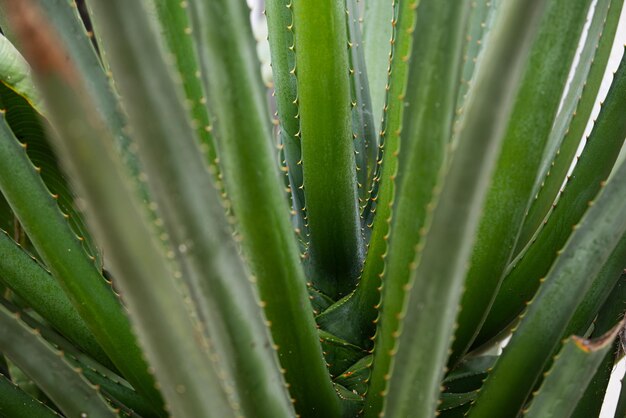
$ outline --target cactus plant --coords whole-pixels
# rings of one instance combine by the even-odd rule
[[[615,37],[624,0],[365,0],[264,0],[273,80],[264,84],[245,0],[0,0],[0,284],[0,416],[15,417],[435,417],[591,417],[599,414],[612,366],[622,355],[617,351],[626,295],[626,164],[620,155],[626,136],[626,61],[622,61],[589,135],[586,131]],[[580,156],[576,152],[584,135],[587,141]]]

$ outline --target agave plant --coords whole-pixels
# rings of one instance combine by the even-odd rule
[[[0,227],[0,280],[4,290],[0,299],[0,416],[15,417],[359,417],[597,417],[614,363],[622,356],[617,349],[626,294],[626,164],[620,154],[626,135],[626,63],[620,64],[581,155],[576,154],[592,114],[616,32],[624,0],[265,0],[273,81],[264,85],[245,0],[87,0],[1,0],[0,5]],[[626,414],[625,390],[616,415]]]

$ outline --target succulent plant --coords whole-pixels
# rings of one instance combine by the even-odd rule
[[[0,373],[0,416],[13,417],[376,417],[597,417],[614,363],[623,355],[618,351],[626,293],[626,164],[620,155],[626,135],[626,63],[622,61],[590,132],[586,131],[607,65],[624,0],[265,0],[272,73],[270,85],[263,83],[247,3],[239,0],[0,0],[0,228]],[[615,416],[625,416],[626,394],[624,389]]]

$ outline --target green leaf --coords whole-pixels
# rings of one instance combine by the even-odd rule
[[[620,346],[623,340],[623,334],[614,341],[613,348],[606,355],[572,414],[572,418],[584,418],[592,416],[599,416],[614,366],[620,358],[622,350]],[[626,274],[622,274],[621,278],[612,290],[611,294],[602,307],[594,324],[594,328],[591,338],[596,338],[607,332],[623,319],[624,309],[624,304],[626,301]]]
[[[596,372],[593,376],[584,393],[576,406],[576,408],[572,413],[571,418],[585,418],[599,416],[610,379],[612,373],[614,368],[614,364],[617,359],[618,343],[613,344],[613,350],[609,350]]]
[[[116,78],[140,154],[145,164],[147,179],[165,222],[164,226],[176,251],[177,258],[182,270],[181,279],[187,287],[202,329],[218,359],[216,365],[226,393],[230,394],[234,409],[246,415],[259,414],[275,417],[291,415],[292,407],[262,313],[261,306],[252,283],[247,276],[231,235],[218,191],[213,187],[212,180],[179,96],[179,92],[142,4],[124,5],[117,3],[93,1],[94,13],[103,30],[103,42]],[[151,69],[149,77],[144,72],[145,65]]]
[[[394,11],[398,6],[398,1],[390,3],[386,0],[372,0],[364,2],[363,43],[365,62],[369,81],[372,103],[372,112],[377,132],[382,130],[382,121],[386,116],[384,110],[388,95],[386,87],[392,85],[391,79],[395,78],[394,71],[390,71],[390,65],[392,61],[392,49],[399,51],[397,44],[390,42],[393,36],[393,28],[392,21],[396,19]]]
[[[462,28],[469,9],[469,3],[451,4],[427,0],[419,3],[415,25],[419,30],[411,34],[413,38],[412,55],[414,59],[410,62],[401,136],[397,194],[394,198],[394,210],[390,233],[390,241],[383,279],[382,313],[379,319],[381,326],[377,331],[375,346],[375,356],[371,390],[375,400],[381,390],[381,376],[388,373],[389,364],[392,360],[391,351],[396,343],[400,319],[400,312],[404,310],[404,299],[410,278],[418,244],[422,244],[437,191],[441,184],[449,140],[452,134],[452,125],[456,92],[456,81],[460,67],[460,54],[462,43]],[[395,409],[395,413],[404,413]]]
[[[348,294],[355,286],[361,269],[364,255],[364,245],[361,235],[354,150],[351,123],[351,107],[347,32],[344,1],[326,0],[313,2],[308,0],[294,0],[295,45],[297,65],[296,70],[304,184],[308,224],[310,237],[307,258],[312,267],[310,280],[314,287],[336,300]]]
[[[573,233],[567,244],[553,266],[539,292],[524,314],[517,330],[490,374],[470,412],[469,417],[490,417],[502,410],[507,410],[514,414],[522,408],[526,399],[558,344],[577,307],[590,287],[592,279],[600,270],[626,231],[626,218],[622,215],[626,210],[626,165],[622,164],[618,170],[619,177],[615,177],[603,189]],[[624,87],[621,82],[613,86],[620,92]],[[623,73],[626,69],[626,64],[619,69]],[[508,382],[503,386],[502,381]]]
[[[0,415],[18,418],[59,418],[58,414],[22,390],[3,375],[0,375]]]
[[[4,36],[0,34],[0,54],[3,58],[0,64],[0,82],[21,96],[40,114],[44,114],[44,107],[42,99],[36,89],[30,73],[30,69],[27,62],[9,40]]]
[[[498,6],[500,0],[478,0],[472,2],[467,25],[465,31],[466,31],[465,44],[463,50],[463,60],[460,83],[456,103],[457,117],[461,116],[463,111],[462,109],[472,85],[478,62],[481,57],[486,45],[487,34],[490,29],[497,14]]]
[[[622,147],[616,160],[615,166],[619,165],[620,164],[625,160],[626,160],[626,141],[622,146]],[[616,170],[612,170],[611,174],[609,175],[609,179],[614,175],[615,171]]]
[[[137,393],[131,388],[120,383],[112,380],[87,366],[81,365],[83,375],[93,384],[97,385],[105,398],[119,403],[125,407],[140,415],[144,418],[165,416],[162,414],[155,414],[151,406],[148,401]]]
[[[23,147],[11,132],[4,118],[0,118],[0,166],[0,189],[13,209],[41,257],[67,294],[69,298],[104,350],[114,363],[131,382],[147,394],[151,393],[158,399],[154,392],[152,380],[147,372],[147,367],[130,329],[130,325],[123,309],[114,293],[84,249],[80,240],[74,233],[35,168],[27,157]]]
[[[132,243],[133,249],[128,251],[127,243],[119,242],[120,235],[129,231],[128,224],[122,232],[118,231],[112,241],[122,254],[109,254],[115,271],[122,271],[113,261],[121,259],[120,263],[126,266],[140,259],[147,261],[131,269],[127,276],[116,276],[120,287],[124,292],[130,308],[137,306],[134,311],[141,324],[144,345],[153,363],[158,364],[155,368],[157,375],[164,376],[160,388],[170,395],[169,399],[171,411],[179,411],[182,405],[193,414],[205,413],[197,404],[204,404],[205,411],[210,411],[229,416],[230,407],[223,406],[223,400],[227,398],[220,388],[216,388],[221,378],[213,374],[212,367],[216,366],[206,358],[205,353],[207,342],[199,336],[198,325],[189,320],[189,302],[181,292],[178,286],[169,282],[168,274],[176,277],[178,273],[171,273],[163,263],[165,255],[159,252],[161,248],[159,244],[154,244],[154,238],[150,239],[148,227],[133,231],[137,234],[137,240]],[[128,215],[130,209],[136,210],[134,206],[120,208],[117,216],[129,216],[132,222],[146,220]],[[93,158],[101,158],[101,154],[94,153],[87,159],[86,164],[93,164]],[[120,189],[116,186],[106,192],[110,195],[120,195]],[[130,277],[133,282],[130,286],[123,281],[123,277]],[[146,238],[152,242],[153,248],[146,250]],[[146,289],[155,287],[154,292],[147,294]],[[110,388],[102,387],[114,396],[118,396],[116,392],[109,392]],[[154,269],[145,269],[150,263],[154,263]],[[195,388],[201,389],[201,393],[193,393]],[[135,282],[141,274],[143,280]],[[164,332],[168,328],[175,332]],[[131,293],[136,296],[132,301]],[[168,282],[164,283],[164,275]],[[127,198],[134,196],[127,194]]]
[[[3,354],[3,358],[6,364],[6,374],[10,376],[11,380],[16,386],[29,395],[42,402],[51,402],[31,378],[22,371],[15,363],[8,359]]]
[[[450,364],[456,363],[469,348],[478,332],[501,283],[503,273],[512,254],[526,208],[531,199],[535,176],[539,168],[552,125],[587,16],[591,0],[578,1],[574,4],[569,0],[557,0],[548,2],[526,64],[522,80],[506,130],[505,136],[486,199],[473,250],[461,305],[462,313],[459,317]]]
[[[237,217],[237,228],[242,240],[243,253],[255,279],[278,353],[298,414],[335,417],[339,412],[339,403],[324,361],[306,287],[306,282],[281,185],[271,147],[269,118],[249,21],[249,9],[243,0],[223,0],[208,2],[195,0],[189,2],[208,98],[208,104],[216,123],[214,133],[217,140],[228,193],[233,210]],[[232,31],[222,25],[225,18],[238,30]]]
[[[338,384],[335,384],[334,386],[338,396],[341,400],[342,411],[341,416],[348,417],[358,416],[362,408],[363,403],[363,399],[360,395],[349,390]]]
[[[78,83],[79,79],[62,56],[54,39],[54,33],[41,24],[42,18],[30,8],[19,16],[31,17],[22,26],[31,29],[33,45],[41,46],[40,54],[33,54],[34,67],[40,75],[40,83],[45,95],[55,102],[54,113],[55,126],[61,130],[57,143],[70,169],[83,175],[74,177],[87,203],[92,209],[95,230],[107,248],[112,270],[136,325],[136,329],[147,356],[155,366],[153,370],[160,380],[160,388],[167,400],[169,410],[174,414],[185,416],[206,416],[212,414],[226,417],[234,415],[232,404],[221,386],[222,380],[216,369],[217,365],[197,321],[191,316],[193,312],[179,280],[175,279],[175,267],[166,257],[145,212],[141,211],[138,197],[109,133],[98,120],[98,112]],[[126,343],[126,355],[132,346]],[[158,401],[151,399],[152,405],[159,405]],[[29,5],[21,2],[15,5]]]
[[[8,40],[0,35],[0,55],[9,62],[14,62],[14,65],[8,65],[0,67],[0,108],[6,109],[6,120],[17,138],[23,143],[27,144],[27,155],[34,165],[40,169],[41,176],[50,192],[54,194],[61,210],[68,215],[68,221],[74,232],[81,237],[86,251],[95,258],[99,269],[102,269],[102,254],[93,241],[87,228],[82,214],[76,204],[76,196],[70,188],[64,175],[61,171],[56,156],[51,147],[46,134],[47,122],[43,117],[45,110],[43,102],[35,88],[28,65],[22,56],[13,47]]]
[[[3,256],[0,262],[0,280],[60,332],[65,335],[79,347],[107,366],[111,366],[111,362],[102,350],[91,332],[70,301],[57,281],[31,256],[22,249],[4,232],[0,232],[0,252]]]
[[[474,392],[458,393],[442,393],[439,400],[438,407],[438,411],[442,411],[449,410],[463,406],[468,404],[474,400],[477,396],[478,391],[472,391]]]
[[[114,85],[104,51],[100,56],[95,49],[90,35],[86,31],[78,10],[75,0],[36,0],[37,4],[45,14],[47,18],[56,30],[66,52],[78,72],[93,100],[102,119],[113,136],[112,140],[123,159],[124,164],[135,183],[135,187],[145,205],[148,209],[157,231],[163,232],[158,225],[160,221],[153,207],[153,202],[142,175],[142,166],[134,150],[134,146],[128,134],[127,122],[120,105],[118,93],[114,89]],[[162,240],[164,246],[168,245],[167,240]],[[91,10],[89,1],[86,9]],[[96,23],[91,19],[92,26]]]
[[[167,46],[168,52],[174,56],[178,75],[182,80],[183,86],[192,123],[195,128],[208,164],[213,168],[217,180],[220,176],[215,142],[211,133],[212,129],[206,104],[207,100],[202,81],[198,75],[200,68],[191,31],[191,23],[187,11],[187,4],[181,1],[169,0],[149,0],[149,3],[155,5],[159,26]],[[222,187],[216,184],[221,191]]]
[[[521,251],[538,228],[555,201],[578,149],[582,137],[595,103],[611,51],[623,5],[623,0],[601,0],[595,5],[594,12],[575,72],[566,95],[563,99],[563,105],[556,118],[550,136],[538,179],[540,183],[535,185],[533,191],[534,199],[525,218],[517,243],[515,253]]]
[[[67,84],[54,85],[54,80],[46,80],[46,94],[56,99],[56,125],[66,127],[59,145],[64,151],[63,155],[76,171],[93,174],[80,176],[83,193],[91,208],[99,208],[93,214],[95,230],[110,250],[108,255],[117,284],[125,295],[125,301],[134,319],[137,333],[160,381],[160,385],[172,413],[199,416],[214,413],[226,417],[234,415],[220,384],[220,380],[207,353],[206,341],[198,331],[198,325],[190,318],[190,308],[182,292],[160,243],[156,238],[134,190],[125,176],[126,172],[107,134],[93,119],[93,113],[81,114],[81,109],[94,111],[91,103],[80,101],[77,107],[77,96],[69,97]],[[67,124],[71,120],[85,123]],[[91,138],[87,145],[84,138]]]
[[[588,141],[558,201],[552,209],[544,224],[522,252],[510,263],[499,291],[474,344],[475,348],[487,342],[510,324],[524,308],[526,302],[531,299],[539,284],[540,278],[545,276],[557,255],[557,251],[561,249],[570,235],[572,226],[576,224],[588,208],[588,202],[594,198],[609,175],[626,137],[626,120],[620,116],[626,102],[626,95],[622,93],[626,87],[626,65],[622,64],[614,77],[613,82]]]
[[[346,19],[348,31],[349,69],[351,93],[352,135],[354,142],[354,149],[357,174],[357,185],[361,214],[372,192],[374,174],[377,168],[378,147],[377,140],[377,133],[375,128],[363,45],[358,5],[356,0],[346,0]],[[363,215],[362,217],[362,228],[366,227]]]
[[[580,303],[562,335],[563,340],[573,335],[589,335],[589,329],[593,329],[592,338],[600,338],[602,334],[608,332],[617,322],[616,318],[621,317],[624,309],[624,282],[621,278],[623,267],[623,261],[626,256],[626,234],[624,234],[604,265],[592,282],[591,286]],[[543,370],[549,370],[552,365],[550,360]],[[559,347],[553,353],[552,357],[556,357]]]
[[[498,356],[480,356],[476,357],[471,357],[465,360],[457,366],[454,370],[447,374],[443,381],[444,391],[454,393],[469,392],[480,388],[485,378],[497,360]]]
[[[309,297],[313,310],[314,314],[317,315],[324,311],[332,305],[334,304],[334,301],[327,296],[311,287],[308,287]]]
[[[270,48],[274,94],[276,101],[280,142],[284,156],[292,203],[292,214],[295,225],[301,235],[307,236],[305,200],[303,185],[303,176],[302,171],[299,112],[297,96],[296,66],[293,6],[293,0],[276,0],[265,2],[265,13],[267,17],[268,37]]]
[[[333,378],[337,376],[352,366],[365,356],[366,353],[362,349],[347,342],[320,329],[320,339],[327,364],[330,373]]]
[[[435,210],[425,243],[419,247],[407,291],[405,306],[400,315],[411,320],[402,322],[397,343],[389,348],[389,354],[400,368],[392,366],[387,398],[386,411],[407,411],[410,399],[419,399],[422,406],[416,416],[428,416],[434,412],[443,371],[440,365],[445,361],[452,335],[457,303],[461,295],[463,279],[489,178],[502,137],[503,123],[511,107],[519,75],[528,46],[535,32],[535,23],[545,3],[539,1],[532,4],[511,3],[502,12],[493,32],[494,38],[503,43],[494,42],[477,77],[477,88],[468,105],[467,113],[460,126],[459,146],[454,155]],[[501,85],[494,85],[494,74],[499,74]],[[427,340],[431,342],[427,350],[419,342]],[[486,114],[491,114],[494,119],[484,119]],[[500,113],[493,117],[495,109]]]
[[[46,394],[67,416],[112,417],[117,416],[103,399],[97,388],[91,385],[82,375],[80,369],[75,369],[64,358],[62,352],[56,351],[40,337],[38,331],[30,328],[19,319],[19,313],[10,311],[3,303],[0,307],[0,350],[29,375]]]
[[[602,361],[613,345],[612,343],[623,325],[621,322],[618,326],[598,340],[587,340],[574,336],[567,339],[557,356],[552,367],[548,372],[539,390],[535,395],[529,408],[523,415],[529,418],[545,418],[570,416]]]
[[[463,279],[481,207],[504,128],[503,121],[509,113],[522,64],[535,27],[534,23],[543,5],[543,1],[529,2],[509,2],[494,29],[494,42],[477,77],[476,94],[471,97],[460,131],[459,147],[455,152],[431,219],[426,241],[418,247],[416,260],[405,268],[412,269],[410,280],[397,301],[390,292],[384,294],[381,328],[378,335],[382,336],[376,347],[369,405],[380,403],[382,395],[387,395],[385,413],[406,415],[410,404],[419,406],[410,413],[420,417],[434,414],[443,372],[442,366],[447,356],[455,318],[457,303],[461,295]],[[365,412],[372,415],[378,414],[377,407]],[[428,347],[423,346],[422,341],[429,341]],[[390,370],[388,364],[392,359],[393,363]]]
[[[366,259],[357,288],[350,294],[317,318],[318,325],[327,331],[363,348],[371,348],[375,327],[374,321],[378,314],[381,292],[381,279],[385,264],[385,258],[388,247],[388,237],[392,216],[392,203],[394,199],[400,140],[409,68],[409,59],[412,53],[413,36],[409,36],[414,32],[418,0],[394,5],[394,52],[390,64],[391,72],[387,103],[384,109],[385,117],[381,134],[381,154],[378,161],[379,167],[375,174],[374,188],[363,215],[368,223],[367,229],[372,228]]]
[[[146,417],[163,417],[166,413],[156,414],[144,398],[137,394],[128,383],[114,373],[99,364],[88,356],[84,354],[75,347],[66,339],[25,312],[20,312],[20,319],[32,329],[37,329],[39,334],[49,343],[63,353],[65,360],[75,368],[80,368],[82,373],[86,379],[94,385],[98,385],[103,395],[109,402],[113,399],[117,402],[122,402],[124,407],[131,409]]]
[[[26,153],[29,159],[38,170],[41,178],[63,212],[66,216],[67,221],[75,234],[80,237],[84,249],[95,262],[98,269],[102,270],[102,254],[93,241],[87,228],[82,214],[75,203],[78,199],[70,188],[65,176],[60,169],[58,160],[50,145],[49,139],[45,132],[49,127],[47,121],[43,120],[40,116],[24,99],[5,86],[0,82],[0,107],[6,109],[6,121],[16,137],[25,145]],[[35,251],[27,240],[22,240],[25,246],[36,255]],[[15,227],[19,229],[17,223]]]
[[[598,313],[607,300],[616,292],[621,281],[623,281],[622,274],[624,270],[624,259],[626,259],[626,235],[624,235],[597,276],[593,279],[593,283],[578,307],[563,336],[576,335],[583,335],[589,328],[592,324]]]
[[[346,388],[347,389],[357,393],[362,396],[366,394],[368,381],[371,373],[371,364],[373,357],[372,355],[367,355],[355,363],[335,378],[334,382]]]

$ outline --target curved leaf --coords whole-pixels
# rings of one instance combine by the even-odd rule
[[[326,0],[312,2],[308,0],[294,0],[295,45],[297,66],[296,74],[297,82],[304,186],[309,232],[309,245],[307,255],[312,271],[310,279],[314,287],[336,300],[354,290],[362,265],[364,254],[359,213],[355,159],[351,123],[351,106],[347,33],[344,1]]]
[[[462,289],[462,280],[481,206],[488,182],[488,177],[498,149],[504,124],[512,103],[512,93],[518,84],[519,72],[535,27],[533,23],[543,5],[543,1],[529,2],[509,2],[493,32],[501,42],[493,43],[477,81],[476,94],[472,96],[461,129],[462,138],[458,142],[460,148],[455,152],[435,210],[425,244],[419,246],[415,262],[407,267],[412,270],[409,285],[405,287],[406,300],[394,301],[396,308],[389,313],[385,304],[389,299],[386,293],[383,305],[384,318],[380,326],[388,337],[383,349],[376,348],[370,396],[374,405],[381,403],[380,396],[389,395],[386,413],[408,414],[409,399],[420,399],[417,416],[429,416],[434,413],[443,371],[441,366],[447,356],[456,312],[456,305]],[[426,349],[420,344],[427,340],[435,346]],[[392,359],[396,365],[390,371],[387,364]],[[366,414],[378,414],[377,408],[371,408]],[[393,325],[399,320],[402,324],[400,329]],[[381,363],[377,361],[386,357],[391,359]]]
[[[39,314],[48,321],[58,330],[76,344],[103,364],[108,366],[112,364],[85,323],[56,280],[33,258],[22,249],[4,232],[0,230],[0,252],[3,256],[0,260],[0,280]]]
[[[127,378],[147,393],[154,393],[153,383],[131,330],[127,317],[121,305],[109,286],[85,251],[79,238],[74,234],[54,199],[39,176],[38,172],[27,157],[22,146],[9,129],[3,116],[0,120],[0,174],[0,188],[16,214],[38,252],[68,295],[75,307],[107,354]]]
[[[306,288],[306,282],[281,185],[271,147],[269,119],[249,22],[249,11],[244,1],[223,0],[207,2],[196,0],[189,2],[208,98],[208,104],[216,123],[214,133],[217,140],[227,189],[233,209],[245,259],[255,280],[278,354],[297,412],[302,415],[334,417],[339,413],[339,403],[326,368]],[[241,30],[233,32],[221,24],[225,18]],[[246,121],[242,124],[241,115],[246,115]]]
[[[590,115],[596,103],[597,97],[611,52],[624,0],[601,0],[596,3],[593,15],[577,66],[560,110],[555,120],[544,156],[539,176],[533,190],[534,198],[527,212],[516,246],[515,254],[521,251],[539,227],[555,201],[578,149],[584,131],[587,127]]]
[[[60,418],[58,414],[28,394],[23,391],[4,376],[0,374],[0,415],[4,416],[8,416],[16,418]]]
[[[280,142],[286,167],[292,202],[292,215],[295,221],[295,225],[303,237],[307,235],[305,200],[303,185],[301,153],[300,128],[297,89],[295,51],[295,27],[293,13],[293,0],[273,0],[265,3],[265,11],[269,33],[268,37],[270,48],[274,94],[276,101]]]
[[[91,385],[82,375],[80,371],[71,366],[63,357],[62,352],[57,352],[42,339],[37,331],[30,328],[19,319],[19,313],[10,311],[4,304],[0,304],[0,350],[6,355],[31,377],[44,392],[51,398],[65,415],[78,417],[82,416],[111,418],[117,416],[104,400],[96,387]]]
[[[229,230],[219,195],[212,185],[212,180],[179,96],[176,84],[158,41],[154,37],[150,21],[142,3],[128,5],[94,2],[94,15],[103,29],[103,41],[127,110],[140,155],[145,163],[147,179],[165,222],[164,227],[176,249],[176,257],[183,272],[174,272],[188,288],[191,299],[185,303],[192,306],[198,318],[198,337],[210,346],[209,351],[222,385],[234,412],[240,410],[247,414],[264,412],[268,416],[288,416],[292,409],[254,289],[244,271]],[[196,399],[191,408],[202,410],[211,403]],[[147,62],[151,70],[149,78],[141,69]],[[201,387],[188,388],[196,396]],[[209,402],[218,402],[214,397]]]
[[[364,57],[367,70],[372,101],[372,111],[376,132],[380,132],[382,128],[382,119],[386,117],[384,110],[388,94],[385,87],[390,84],[390,77],[393,72],[389,73],[389,66],[393,49],[395,44],[392,42],[394,25],[392,23],[396,16],[394,12],[398,2],[390,2],[386,0],[365,0],[363,24],[363,39]]]
[[[81,237],[85,249],[91,256],[96,258],[97,266],[102,269],[102,254],[93,241],[84,221],[83,215],[78,207],[76,198],[59,166],[58,160],[50,145],[49,139],[46,134],[47,122],[44,117],[45,108],[43,102],[35,88],[31,75],[29,66],[19,52],[12,47],[8,40],[0,35],[0,56],[9,63],[14,61],[15,65],[0,66],[0,108],[6,109],[6,119],[16,137],[23,143],[27,144],[27,155],[34,165],[39,168],[42,179],[50,191],[55,197],[61,210],[68,215],[68,221],[74,232]]]
[[[548,2],[530,51],[519,90],[516,95],[514,104],[485,203],[473,250],[461,304],[463,312],[459,317],[450,361],[452,365],[468,350],[480,328],[498,291],[508,262],[512,256],[519,230],[527,207],[531,200],[534,182],[560,101],[592,0],[584,0],[573,3],[569,0],[556,0]],[[488,42],[496,43],[500,40],[488,38]]]
[[[623,325],[620,325],[597,341],[586,340],[575,336],[567,340],[555,359],[554,363],[543,382],[541,387],[535,395],[529,408],[523,415],[529,418],[557,418],[571,415],[600,364],[613,345],[612,343]]]
[[[367,203],[372,191],[374,174],[377,168],[378,146],[373,114],[367,71],[364,55],[364,51],[359,14],[359,6],[356,0],[346,0],[346,19],[348,31],[349,68],[351,92],[352,136],[353,137],[360,213],[361,213],[362,229],[367,227],[362,211]]]
[[[614,77],[613,82],[588,141],[558,201],[554,206],[540,229],[526,247],[509,265],[501,286],[474,344],[477,347],[494,337],[511,323],[524,308],[526,302],[531,299],[539,285],[541,277],[545,276],[556,257],[558,251],[562,248],[572,231],[572,227],[579,221],[588,208],[588,204],[597,194],[610,173],[626,137],[626,120],[622,116],[622,110],[626,104],[626,64],[624,60]]]
[[[30,74],[30,68],[26,61],[8,39],[4,36],[0,35],[0,55],[2,59],[0,62],[0,82],[1,82],[26,99],[29,104],[40,114],[44,114],[44,104],[35,86]]]
[[[598,273],[626,231],[626,219],[623,215],[626,211],[626,165],[622,164],[613,180],[607,184],[587,212],[580,224],[575,227],[572,236],[553,266],[535,299],[529,305],[516,331],[482,388],[478,398],[469,413],[469,417],[490,417],[502,410],[508,410],[514,415],[521,410],[526,399],[561,338],[578,305],[591,285],[592,278]],[[622,65],[621,71],[626,70],[626,65]]]

